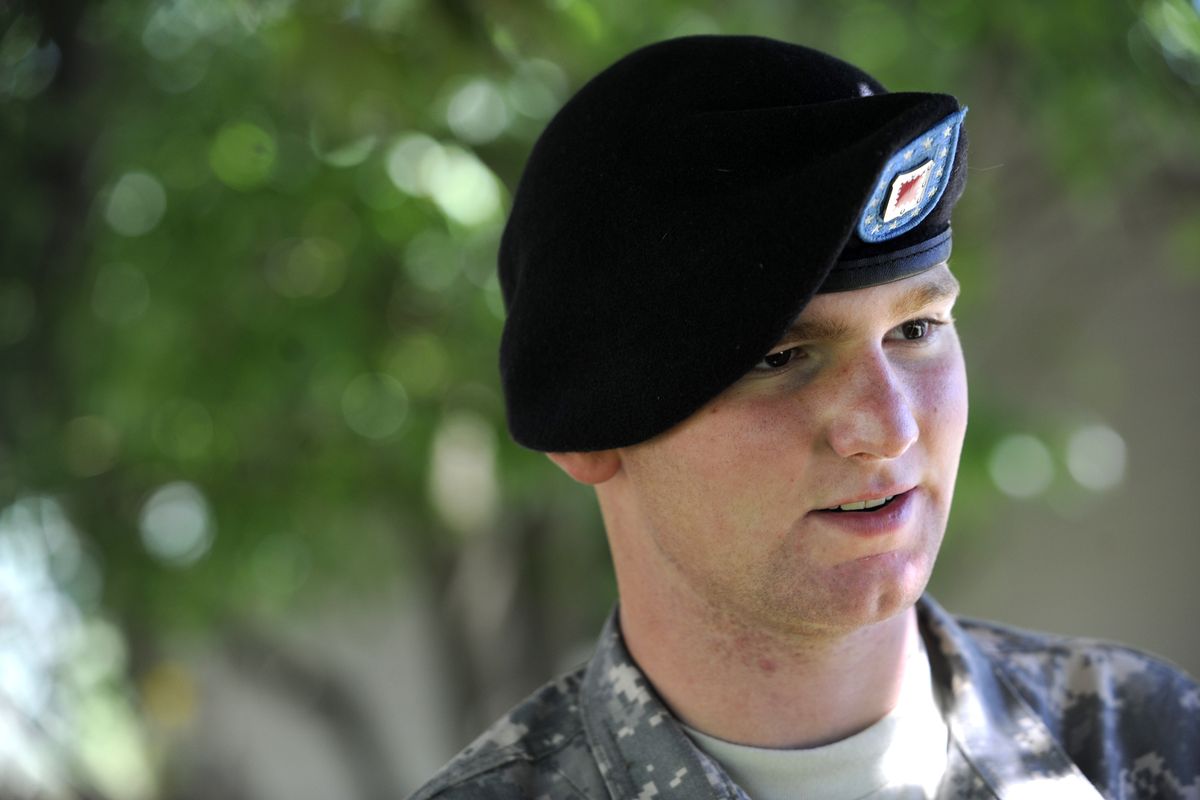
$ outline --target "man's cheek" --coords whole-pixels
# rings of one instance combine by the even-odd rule
[[[947,426],[952,431],[965,427],[967,411],[967,390],[965,374],[960,361],[948,363],[922,373],[919,380],[915,382],[915,389],[913,393],[913,402],[921,414],[930,422],[940,426]]]

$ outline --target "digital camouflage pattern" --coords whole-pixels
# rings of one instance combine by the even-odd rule
[[[1200,687],[1185,674],[1149,656],[1122,646],[1022,632],[985,623],[955,620],[927,596],[917,606],[943,713],[951,733],[950,759],[939,797],[1067,800],[1098,797],[1167,800],[1200,800]],[[628,654],[613,613],[592,658],[584,667],[542,688],[476,739],[411,800],[619,798],[633,800],[749,800],[718,765],[694,746]]]

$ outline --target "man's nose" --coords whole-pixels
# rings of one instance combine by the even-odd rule
[[[919,438],[919,427],[913,411],[910,389],[882,351],[876,351],[846,367],[844,375],[839,376],[846,389],[835,394],[835,402],[828,435],[830,444],[837,454],[846,458],[893,459],[902,455]]]

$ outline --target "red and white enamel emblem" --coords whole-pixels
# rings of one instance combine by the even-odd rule
[[[934,166],[934,160],[928,160],[913,170],[899,174],[893,180],[882,220],[888,222],[919,208],[925,195],[925,189]]]

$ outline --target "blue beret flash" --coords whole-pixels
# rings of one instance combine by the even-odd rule
[[[917,226],[936,206],[949,182],[962,122],[968,110],[964,107],[896,151],[882,171],[856,229],[859,236],[865,242],[880,242],[902,235]]]

